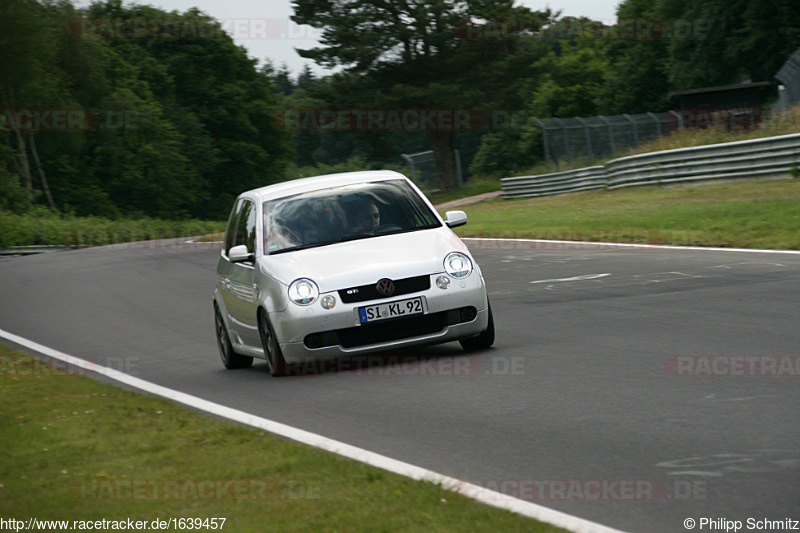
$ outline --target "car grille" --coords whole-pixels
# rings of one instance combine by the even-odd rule
[[[340,298],[343,303],[357,303],[372,300],[383,299],[411,293],[424,291],[430,289],[430,275],[425,275],[397,280],[393,280],[395,285],[395,291],[392,295],[388,296],[381,294],[377,291],[376,284],[366,285],[339,290],[338,293]]]
[[[447,326],[474,321],[478,311],[473,307],[470,306],[431,314],[387,320],[365,325],[311,334],[306,336],[304,343],[307,348],[313,349],[338,345],[344,348],[350,348],[375,344],[435,333],[442,330]]]

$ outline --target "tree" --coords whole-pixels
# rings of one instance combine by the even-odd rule
[[[667,96],[670,90],[668,71],[668,37],[666,24],[660,19],[658,14],[659,0],[625,0],[617,7],[618,29],[610,34],[621,36],[621,25],[628,27],[643,23],[644,32],[636,38],[630,39],[617,38],[609,40],[605,50],[609,65],[606,73],[604,85],[598,99],[601,114],[612,115],[627,113],[639,113],[663,111],[667,109]]]
[[[29,201],[34,201],[33,173],[29,151],[33,154],[34,161],[43,180],[43,184],[47,189],[47,182],[38,159],[33,130],[23,127],[20,110],[46,108],[54,92],[53,84],[59,77],[46,74],[54,51],[51,41],[51,28],[44,9],[35,0],[4,0],[0,5],[0,89],[0,106],[5,110],[4,117],[5,126],[10,128],[14,151],[11,157],[15,168],[21,178]]]
[[[314,60],[324,67],[344,67],[344,71],[333,77],[337,105],[357,107],[369,106],[376,109],[465,110],[484,105],[506,90],[514,75],[512,58],[521,36],[534,30],[551,15],[548,11],[537,13],[513,5],[513,0],[422,0],[414,3],[403,0],[368,1],[364,0],[295,0],[293,21],[322,29],[321,46],[310,50],[299,50],[300,55]],[[457,186],[454,152],[456,140],[454,127],[426,127],[434,153],[443,191]]]
[[[566,117],[598,115],[598,96],[608,69],[606,55],[597,40],[578,38],[557,41],[550,52],[541,58],[531,67],[541,79],[533,91],[527,107],[534,117]],[[558,25],[582,27],[591,21],[569,17],[558,21]]]
[[[557,13],[552,20],[518,50],[520,65],[516,70],[517,90],[505,98],[507,109],[525,110],[508,118],[511,126],[485,135],[471,167],[472,172],[493,175],[504,175],[534,164],[543,157],[541,128],[529,117],[541,118],[587,116],[599,114],[598,99],[608,68],[603,42],[596,37],[609,29],[596,22],[585,18],[565,17],[560,19]]]
[[[125,100],[144,121],[138,127],[139,131],[161,131],[156,139],[165,143],[151,163],[165,166],[166,175],[159,178],[157,173],[139,168],[129,174],[129,183],[139,183],[135,190],[144,194],[153,185],[175,191],[184,186],[190,215],[208,218],[224,218],[234,198],[242,191],[283,180],[285,166],[289,158],[288,135],[274,127],[275,92],[268,71],[259,71],[256,60],[248,57],[244,48],[236,45],[217,23],[197,9],[191,9],[184,14],[170,13],[148,6],[123,7],[119,0],[111,0],[104,4],[93,4],[88,10],[91,18],[123,20],[170,20],[187,38],[158,35],[148,39],[115,39],[108,43],[115,56],[128,65],[133,73],[123,85],[134,90]],[[158,183],[146,185],[138,181],[138,174],[145,180],[158,179]],[[204,27],[203,33],[192,33],[193,29]],[[136,132],[127,132],[125,136],[136,138]],[[165,202],[160,208],[169,209]]]
[[[748,75],[755,81],[769,81],[785,61],[800,45],[800,21],[796,0],[720,0],[700,2],[688,0],[660,0],[657,11],[666,22],[669,33],[669,80],[673,90],[684,90],[739,82],[741,75]]]

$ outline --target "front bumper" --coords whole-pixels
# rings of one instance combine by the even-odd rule
[[[396,348],[445,342],[471,337],[479,334],[488,327],[488,304],[485,285],[479,271],[475,271],[465,280],[453,280],[448,290],[436,287],[435,278],[442,274],[432,274],[430,289],[391,298],[350,304],[342,302],[336,291],[321,294],[315,303],[306,307],[290,304],[282,311],[270,314],[270,319],[284,355],[288,359],[294,357],[329,357],[377,352]],[[424,314],[384,320],[362,325],[359,319],[358,308],[379,303],[387,303],[418,297],[422,297]],[[333,295],[337,301],[335,308],[329,310],[323,309],[318,302],[326,295]]]

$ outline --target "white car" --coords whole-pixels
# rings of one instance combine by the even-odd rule
[[[217,269],[217,279],[213,297],[217,339],[223,364],[228,368],[250,367],[254,358],[265,358],[272,376],[285,375],[288,366],[308,358],[336,357],[386,351],[391,349],[459,340],[465,350],[485,349],[494,343],[494,326],[485,283],[480,270],[464,243],[449,229],[467,223],[464,211],[449,211],[443,220],[418,188],[402,174],[388,171],[365,171],[299,179],[248,191],[238,196],[229,219]]]

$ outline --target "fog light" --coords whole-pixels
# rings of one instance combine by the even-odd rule
[[[448,289],[450,285],[450,278],[446,276],[438,276],[436,280],[436,285],[441,289]]]
[[[470,322],[476,318],[477,314],[477,310],[473,307],[465,307],[460,310],[461,320],[462,323],[466,322]]]
[[[324,309],[329,310],[333,308],[336,304],[336,299],[331,295],[325,295],[321,300],[321,305]]]
[[[304,344],[310,349],[314,349],[319,348],[322,344],[321,337],[317,334],[311,334],[305,337]]]

